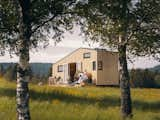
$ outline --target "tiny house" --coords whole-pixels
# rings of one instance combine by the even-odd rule
[[[91,74],[92,78],[92,83],[98,85],[119,85],[119,79],[118,58],[118,54],[117,52],[113,52],[107,51],[104,49],[97,49],[83,48],[79,48],[63,58],[56,62],[52,67],[52,77],[53,79],[58,77],[61,78],[61,79],[63,83],[67,83],[68,79],[74,79],[74,75],[79,71],[82,72],[86,72]]]

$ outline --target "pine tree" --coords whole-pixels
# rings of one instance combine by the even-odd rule
[[[0,64],[0,77],[2,77],[4,73],[4,68],[2,64]]]

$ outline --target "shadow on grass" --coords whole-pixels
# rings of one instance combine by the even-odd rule
[[[30,99],[42,102],[40,101],[47,101],[51,102],[55,99],[57,99],[64,102],[69,103],[74,103],[84,105],[98,105],[98,107],[103,108],[120,106],[120,98],[118,97],[104,96],[106,97],[100,98],[92,98],[82,95],[84,96],[76,96],[64,93],[65,92],[61,92],[57,90],[56,90],[49,92],[46,93],[30,90]],[[144,111],[160,111],[160,101],[153,102],[149,102],[134,100],[133,103],[133,108]],[[7,88],[0,88],[0,97],[6,96],[9,97],[15,97],[16,91],[15,89]]]
[[[64,93],[57,90],[56,90],[49,92],[46,93],[34,91],[32,90],[30,90],[30,98],[33,100],[42,102],[40,101],[47,101],[51,102],[55,99],[57,99],[64,102],[69,103],[75,103],[83,105],[93,105],[95,104],[101,108],[104,108],[114,106],[119,106],[120,104],[120,99],[117,97],[113,97],[97,98],[90,98],[86,96],[82,95],[84,96],[76,96]],[[4,88],[0,88],[0,97],[3,96],[11,97],[15,97],[16,93],[16,90],[15,89],[7,88],[9,89]]]

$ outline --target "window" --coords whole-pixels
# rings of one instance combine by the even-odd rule
[[[58,65],[58,72],[63,72],[63,65]]]
[[[103,65],[102,61],[98,61],[98,70],[103,70]]]
[[[94,72],[96,69],[96,61],[93,61],[92,64],[92,68]]]
[[[90,58],[91,56],[92,55],[88,52],[89,53],[84,53],[83,56],[83,58]]]

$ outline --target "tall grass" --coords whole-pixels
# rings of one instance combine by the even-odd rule
[[[32,120],[120,120],[120,93],[119,88],[101,87],[94,87],[72,88],[68,88],[48,86],[47,85],[41,86],[31,85],[30,86],[30,108]],[[131,90],[133,102],[133,120],[160,120],[160,89],[133,89]],[[14,83],[8,82],[4,79],[0,79],[0,120],[16,120],[16,107],[15,94],[16,84]]]

